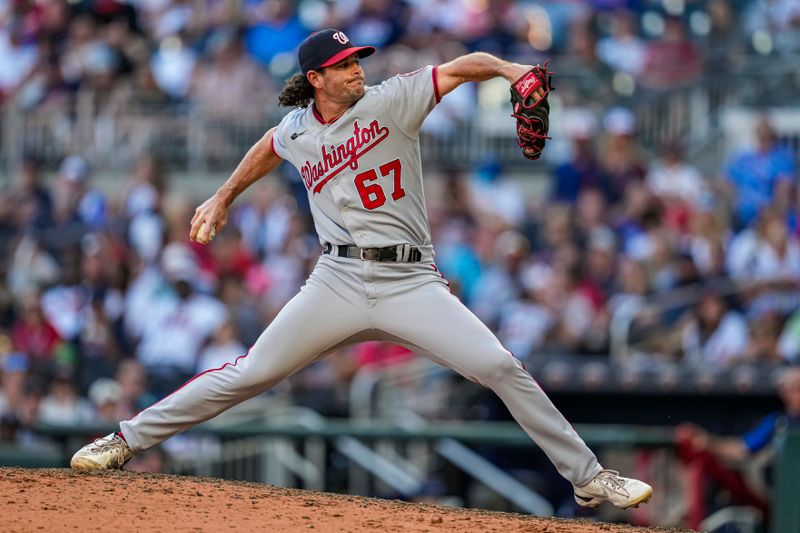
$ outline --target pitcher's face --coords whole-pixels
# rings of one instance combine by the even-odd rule
[[[323,93],[331,101],[349,106],[358,101],[365,94],[364,75],[358,56],[354,53],[341,61],[318,72],[317,77],[321,86],[315,86],[316,90]]]

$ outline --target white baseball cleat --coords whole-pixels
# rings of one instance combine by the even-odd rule
[[[102,438],[97,439],[92,443],[88,444],[82,448],[72,457],[70,465],[73,469],[82,470],[96,470],[121,469],[124,463],[128,461],[134,454],[128,446],[124,439],[114,432]]]
[[[636,506],[649,500],[653,491],[652,487],[640,480],[622,477],[617,471],[603,469],[594,479],[584,486],[574,488],[575,500],[580,506],[594,508],[606,500],[619,508],[625,509]]]

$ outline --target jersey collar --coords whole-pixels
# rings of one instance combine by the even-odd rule
[[[312,103],[312,114],[317,121],[322,125],[331,124],[335,122],[345,114],[346,114],[349,108],[339,115],[332,120],[326,121],[321,114],[317,109],[315,103]]]
[[[333,124],[355,107],[361,99],[363,99],[369,87],[365,86],[365,92],[360,99],[347,109],[343,113],[336,117],[332,120],[326,121],[318,110],[317,110],[315,102],[313,100],[310,107],[311,109],[311,113],[316,120],[320,125],[324,125]]]

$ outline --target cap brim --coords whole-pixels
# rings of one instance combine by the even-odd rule
[[[373,54],[376,50],[376,48],[371,46],[363,46],[361,47],[354,47],[348,48],[339,52],[320,65],[320,68],[324,68],[329,67],[339,62],[357,52],[359,58],[364,58]]]

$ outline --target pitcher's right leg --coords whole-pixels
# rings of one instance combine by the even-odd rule
[[[229,408],[266,390],[311,362],[327,350],[368,327],[368,319],[362,291],[362,298],[338,278],[321,281],[326,276],[316,271],[301,290],[282,310],[247,353],[218,368],[201,373],[166,398],[146,409],[130,420],[121,422],[120,429],[131,452],[138,452],[151,447],[186,429],[212,418]],[[82,457],[83,469],[91,468],[90,448],[97,448],[101,443],[97,442],[79,451],[75,458]],[[96,468],[112,468],[117,459],[111,459],[109,463]],[[103,463],[104,459],[98,458],[95,463]],[[338,281],[334,290],[330,285]]]

